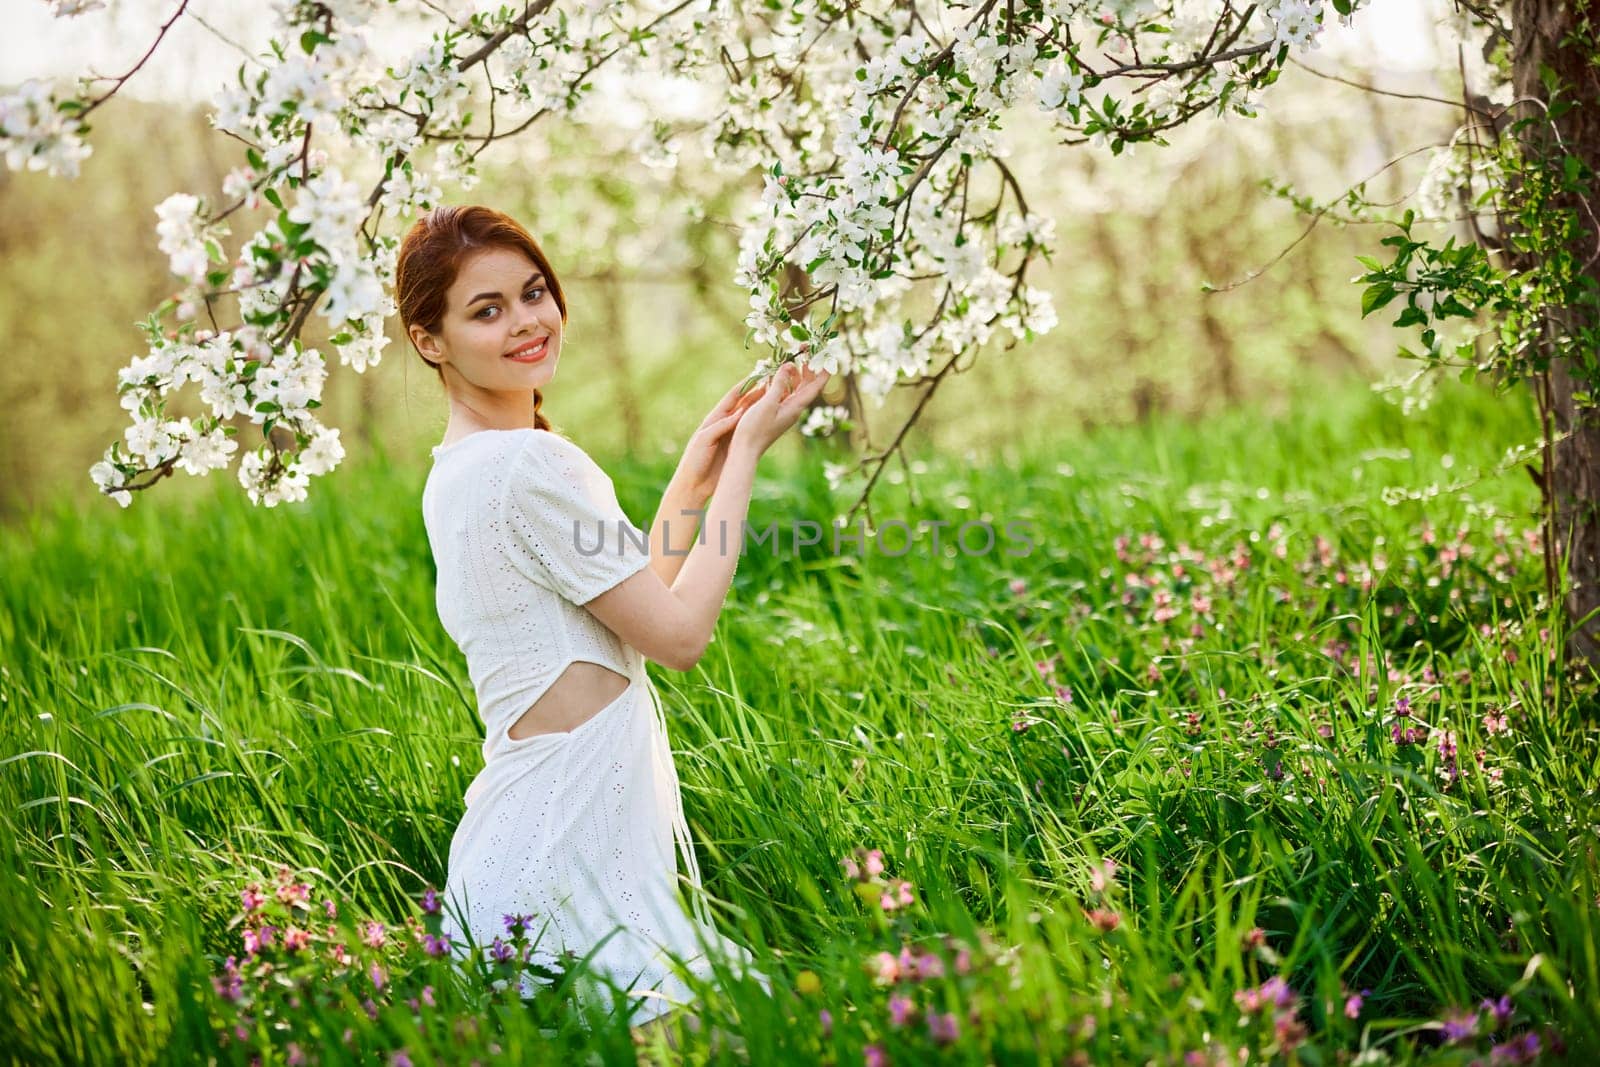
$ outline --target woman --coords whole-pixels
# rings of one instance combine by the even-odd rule
[[[533,962],[559,966],[563,952],[592,957],[589,967],[629,992],[631,1021],[639,1025],[693,999],[669,955],[709,978],[711,954],[748,971],[749,951],[717,933],[706,909],[659,700],[643,659],[687,672],[705,650],[734,574],[757,461],[818,394],[829,376],[786,365],[750,393],[730,389],[691,437],[648,535],[626,519],[606,474],[575,444],[553,431],[540,406],[560,360],[567,309],[558,278],[536,241],[514,220],[487,207],[443,207],[418,219],[403,241],[397,265],[397,300],[403,325],[417,351],[439,374],[449,402],[449,422],[422,495],[424,520],[438,574],[436,602],[442,623],[466,658],[486,733],[483,768],[466,792],[467,810],[450,843],[444,926],[460,959],[470,943],[490,947],[525,915]],[[698,538],[694,512],[709,499],[705,537]],[[678,878],[673,843],[682,851],[687,885]],[[692,917],[681,904],[680,887],[694,904]]]

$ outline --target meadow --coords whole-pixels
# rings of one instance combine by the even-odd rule
[[[1306,389],[1287,406],[1038,436],[1042,443],[977,456],[915,451],[910,484],[897,473],[873,502],[878,521],[950,522],[938,555],[922,537],[903,555],[782,543],[746,554],[712,648],[691,673],[651,668],[664,700],[700,862],[722,928],[754,948],[774,993],[730,979],[705,995],[706,1029],[676,1035],[684,1062],[1309,1064],[1591,1062],[1600,1054],[1595,688],[1554,671],[1534,484],[1503,455],[1537,434],[1528,401],[1454,384],[1410,416],[1360,386]],[[0,543],[0,1004],[0,1056],[17,1063],[629,1063],[640,1053],[623,1023],[579,1010],[565,981],[530,1005],[452,978],[437,955],[432,897],[483,741],[464,664],[433,612],[434,578],[418,505],[427,456],[399,453],[341,467],[303,505],[256,511],[225,477],[192,499],[141,496],[131,509],[63,502],[22,515]],[[762,467],[751,522],[829,521],[838,505],[820,471],[829,445],[794,440]],[[599,455],[634,521],[648,522],[673,458]],[[947,534],[965,521],[1030,523],[1031,552],[964,552]],[[519,944],[511,925],[490,974],[509,974]]]

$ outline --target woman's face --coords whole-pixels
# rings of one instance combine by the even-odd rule
[[[464,262],[447,294],[447,306],[435,335],[416,325],[411,326],[412,339],[425,359],[442,365],[447,386],[497,393],[526,392],[546,386],[554,376],[562,339],[562,314],[537,265],[518,250],[496,248],[479,252]]]

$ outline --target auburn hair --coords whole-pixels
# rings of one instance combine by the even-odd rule
[[[442,205],[420,215],[402,240],[396,264],[396,304],[408,340],[413,323],[432,333],[438,333],[447,307],[447,294],[463,263],[473,254],[498,247],[521,252],[532,260],[544,277],[546,287],[559,308],[563,325],[567,320],[567,308],[560,283],[538,243],[526,229],[508,215],[483,205],[458,206]],[[550,422],[541,412],[542,394],[534,389],[534,416],[537,429],[551,430]],[[413,350],[444,380],[442,367],[425,359],[413,343]]]

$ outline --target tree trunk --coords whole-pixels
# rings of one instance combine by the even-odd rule
[[[1594,387],[1575,376],[1569,358],[1553,358],[1549,367],[1547,404],[1551,436],[1571,435],[1550,448],[1545,473],[1546,507],[1552,510],[1555,560],[1566,562],[1569,583],[1565,605],[1571,629],[1566,651],[1573,660],[1600,670],[1600,419],[1595,408],[1579,409],[1573,394]],[[1548,99],[1540,70],[1547,66],[1576,105],[1553,122],[1567,151],[1579,158],[1593,171],[1600,171],[1600,91],[1588,41],[1600,11],[1598,0],[1512,0],[1513,86],[1518,98]],[[1521,135],[1537,155],[1558,148],[1542,108],[1524,104],[1519,115],[1534,117]],[[1600,284],[1600,259],[1591,258],[1599,234],[1591,232],[1592,217],[1581,205],[1558,204],[1563,207],[1579,207],[1582,222],[1572,252]],[[1562,323],[1569,332],[1578,324]]]

